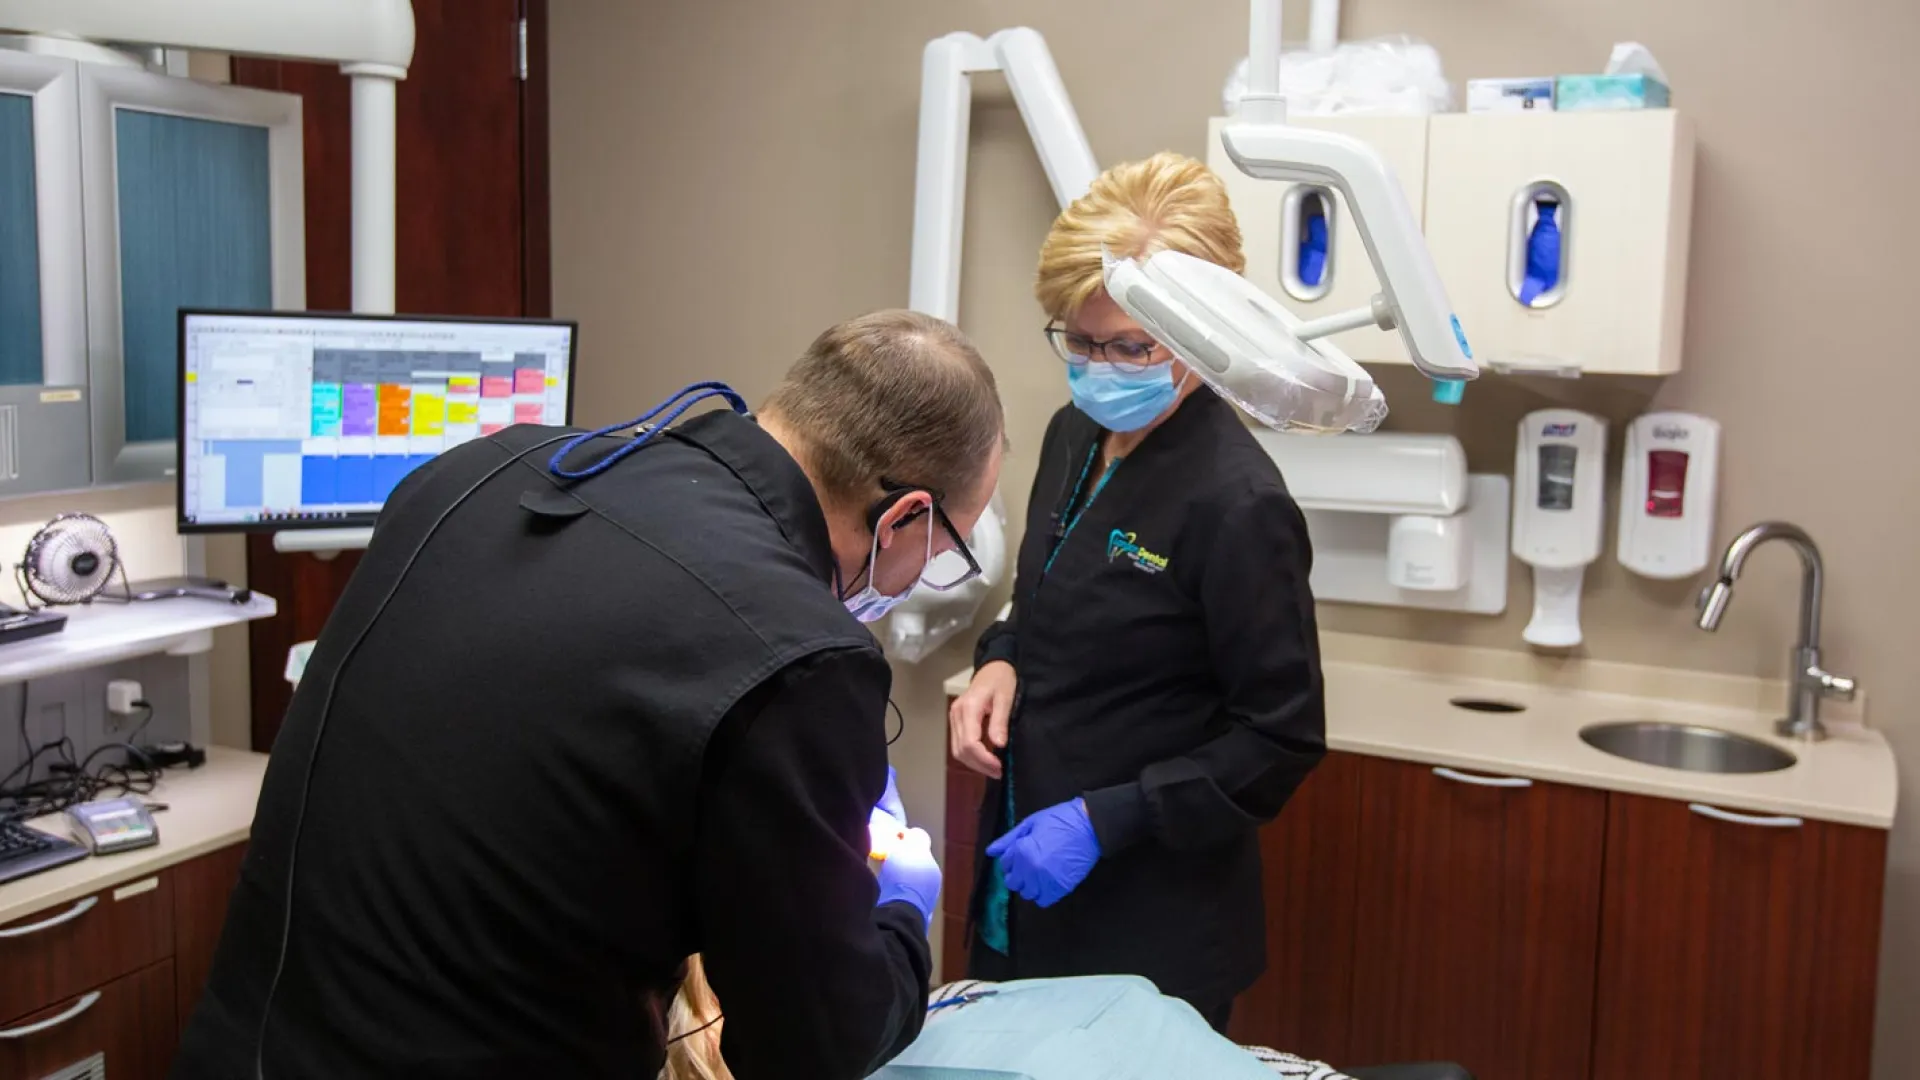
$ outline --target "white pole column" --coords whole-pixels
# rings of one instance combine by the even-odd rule
[[[397,84],[406,70],[385,65],[351,64],[341,66],[350,79],[351,107],[351,166],[352,308],[356,313],[389,314],[395,313],[397,200]]]

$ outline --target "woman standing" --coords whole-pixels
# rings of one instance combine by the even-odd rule
[[[1144,976],[1224,1029],[1235,997],[1265,969],[1264,917],[1257,829],[1276,815],[1324,753],[1324,713],[1307,532],[1278,470],[1233,410],[1117,306],[1103,289],[1102,249],[1124,258],[1172,249],[1240,272],[1244,265],[1239,230],[1220,180],[1197,160],[1165,153],[1110,169],[1058,217],[1042,246],[1035,293],[1051,319],[1044,333],[1061,361],[1073,403],[1056,413],[1046,431],[1020,552],[1012,613],[979,639],[973,682],[949,711],[951,752],[962,764],[993,779],[980,812],[980,835],[994,837],[977,872],[969,975],[985,980],[1114,973]]]

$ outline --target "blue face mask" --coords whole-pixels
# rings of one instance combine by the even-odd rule
[[[1162,363],[1138,372],[1123,370],[1107,362],[1090,361],[1068,366],[1069,389],[1075,405],[1102,427],[1114,432],[1131,432],[1145,427],[1175,402],[1181,389],[1172,380],[1172,363]]]

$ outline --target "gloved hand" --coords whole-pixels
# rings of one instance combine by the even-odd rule
[[[879,895],[877,903],[904,902],[912,905],[923,915],[926,931],[930,931],[942,882],[942,873],[932,854],[930,836],[922,829],[910,828],[894,843],[878,873]]]
[[[1072,892],[1088,874],[1101,856],[1100,845],[1083,800],[1075,799],[1041,811],[1025,819],[987,848],[987,856],[999,859],[1006,888],[1046,909]]]
[[[876,808],[888,815],[904,827],[909,823],[897,789],[897,775],[894,767],[889,764],[887,774],[888,778],[884,792]]]
[[[870,812],[869,831],[869,859],[885,860],[904,836],[908,826],[885,811],[876,807]]]

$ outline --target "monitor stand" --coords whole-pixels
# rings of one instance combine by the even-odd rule
[[[330,560],[345,550],[361,550],[366,548],[372,537],[372,528],[350,529],[298,530],[276,532],[273,536],[273,549],[282,553],[307,552],[322,560]]]

